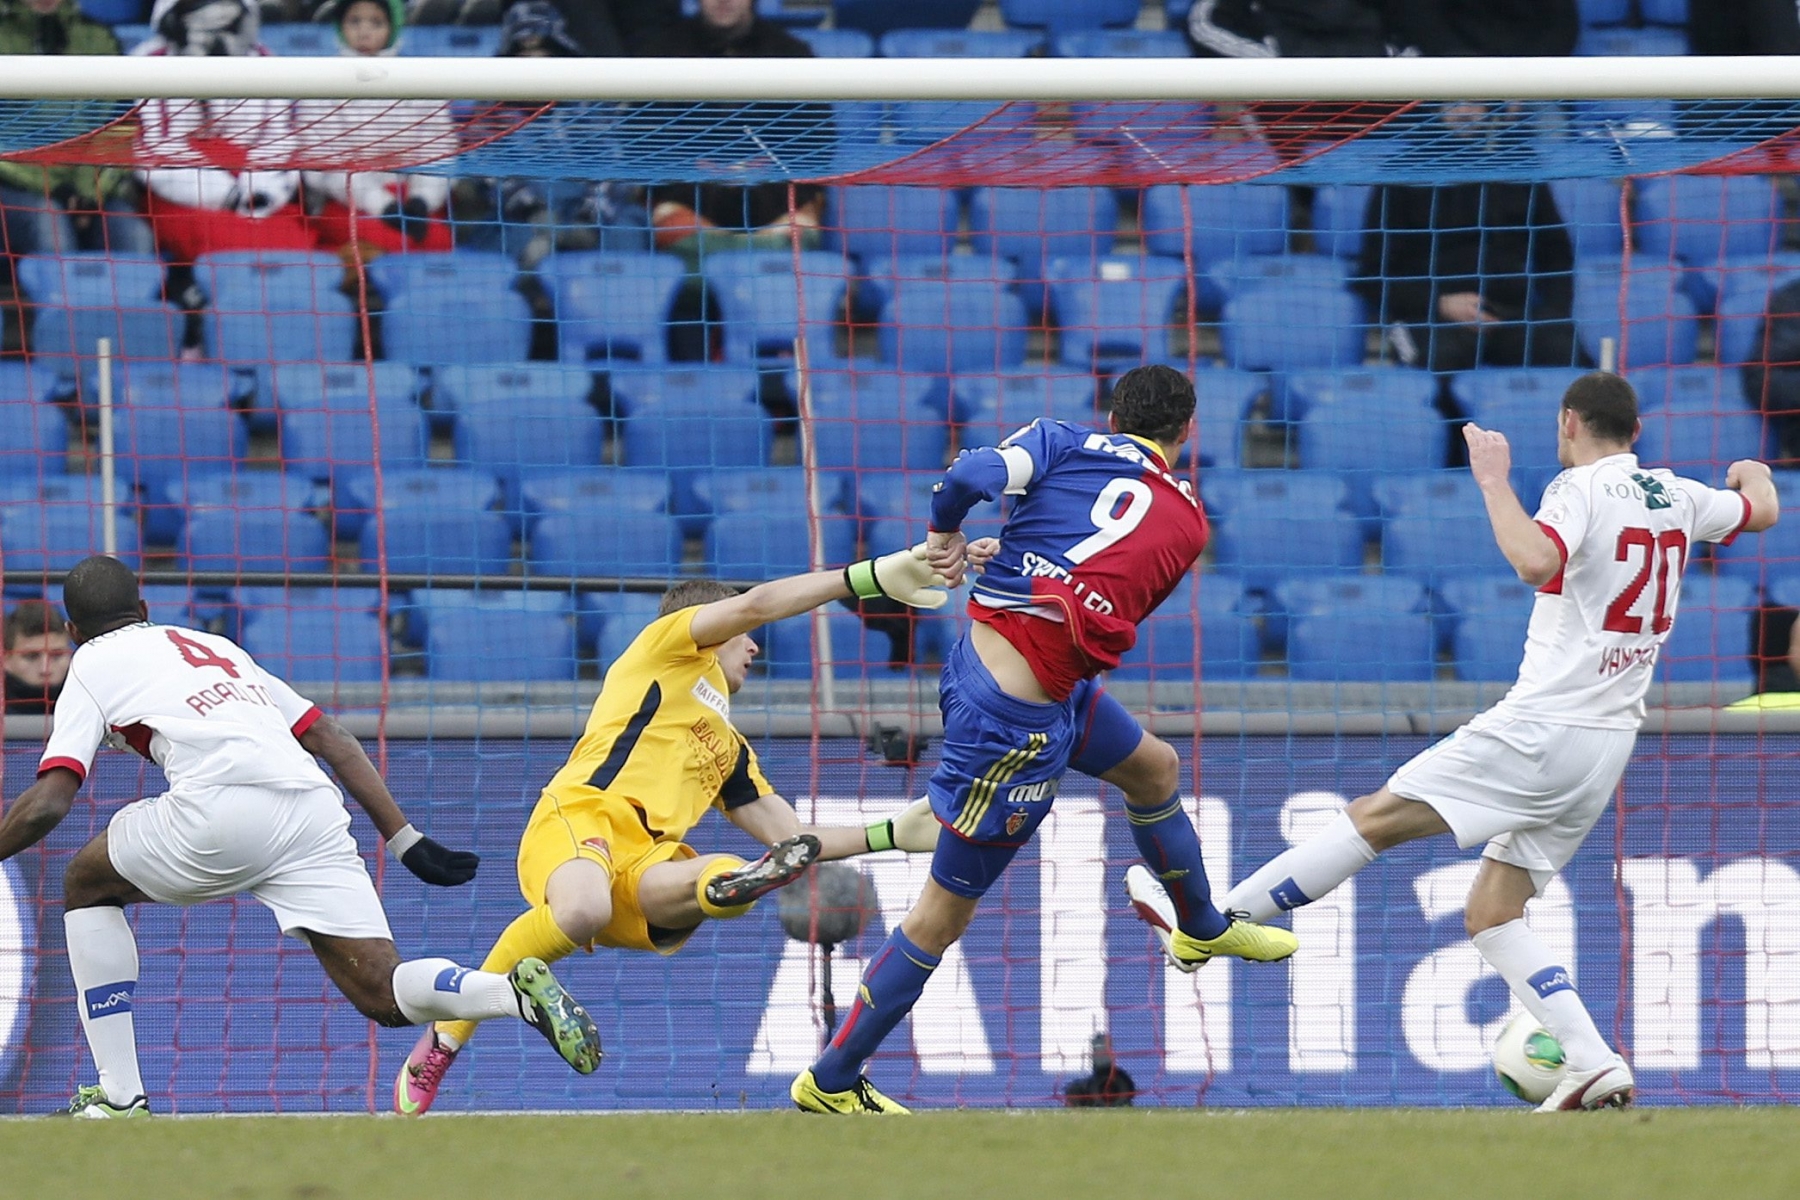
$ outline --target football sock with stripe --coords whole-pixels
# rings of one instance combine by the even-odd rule
[[[1252,922],[1265,923],[1281,913],[1322,898],[1375,859],[1376,852],[1356,829],[1348,814],[1340,812],[1322,832],[1282,853],[1234,887],[1224,901],[1226,910],[1245,913]]]
[[[830,1044],[813,1068],[814,1078],[820,1088],[828,1092],[846,1091],[857,1082],[863,1064],[912,1008],[941,959],[918,947],[896,926],[863,975],[857,999]]]
[[[136,942],[122,908],[108,905],[66,911],[64,918],[66,943],[81,1024],[108,1100],[118,1106],[145,1094],[136,1051],[133,1006],[139,966]]]
[[[1147,809],[1127,804],[1126,809],[1130,829],[1140,855],[1160,879],[1176,909],[1178,924],[1183,934],[1206,941],[1224,934],[1231,922],[1212,905],[1210,885],[1202,860],[1200,842],[1177,793],[1159,807]]]
[[[578,947],[557,924],[548,904],[540,904],[517,917],[500,936],[482,963],[481,971],[506,976],[523,958],[536,957],[547,963],[553,963],[573,953]],[[475,1022],[467,1020],[439,1021],[436,1031],[440,1039],[454,1049],[466,1044],[474,1030]]]
[[[1574,987],[1571,973],[1521,918],[1474,934],[1472,941],[1484,959],[1499,972],[1515,995],[1538,1022],[1561,1043],[1568,1066],[1574,1070],[1593,1070],[1605,1064],[1613,1054]]]
[[[478,1021],[496,1017],[521,1015],[517,994],[506,974],[471,970],[444,958],[428,958],[403,962],[393,971],[392,986],[396,1007],[414,1025],[436,1020],[457,1021]]]

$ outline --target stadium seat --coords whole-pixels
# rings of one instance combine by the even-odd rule
[[[435,384],[455,408],[455,458],[504,479],[513,495],[521,471],[597,466],[601,463],[605,426],[588,398],[594,382],[587,370],[524,363],[504,366],[445,368],[436,373]]]
[[[943,618],[915,613],[870,627],[857,615],[834,606],[825,610],[825,622],[829,631],[832,674],[838,680],[888,680],[905,678],[908,670],[936,670],[936,665],[927,663],[918,651],[933,639],[929,632]],[[821,672],[814,642],[815,620],[811,613],[766,625],[754,634],[762,648],[757,665],[773,679],[811,679]],[[894,642],[888,630],[898,627],[904,640],[910,633],[916,656],[910,665],[893,666]]]
[[[1571,384],[1587,372],[1578,368],[1484,368],[1453,376],[1452,393],[1463,412],[1482,427],[1503,433],[1509,441],[1515,472],[1557,469],[1557,430],[1562,397]]]
[[[402,639],[409,645],[422,649],[428,646],[432,614],[447,608],[475,608],[496,611],[547,613],[567,619],[575,610],[574,593],[566,591],[529,590],[515,587],[507,580],[495,580],[492,586],[479,589],[432,587],[415,589],[405,594],[393,610],[403,615]]]
[[[615,401],[623,412],[624,463],[629,466],[688,469],[760,466],[767,463],[771,423],[757,402],[758,380],[755,371],[741,367],[705,366],[674,370],[620,370],[611,375]]]
[[[725,579],[762,580],[803,573],[812,569],[809,527],[805,506],[795,509],[768,509],[756,512],[732,512],[715,516],[708,524],[705,540],[705,557],[709,574]],[[850,522],[836,521],[823,526],[837,544],[826,551],[824,562],[837,565],[850,560],[854,550],[853,528]]]
[[[932,29],[965,30],[981,5],[981,0],[910,0],[905,4],[895,4],[890,0],[832,0],[833,24],[837,29],[857,29],[876,37],[897,29]]]
[[[1118,222],[1118,200],[1112,188],[1099,187],[1026,188],[986,187],[974,190],[970,204],[971,242],[978,257],[1004,259],[1016,265],[1019,295],[1032,319],[1042,318],[1051,274],[1046,264],[1062,259],[1065,269],[1084,274],[1092,271],[1100,259],[1111,252]]]
[[[942,472],[870,472],[855,479],[855,508],[862,521],[864,550],[872,554],[882,553],[922,541],[927,532],[934,487],[942,477]],[[983,536],[997,536],[1000,526],[1001,506],[977,503],[961,527],[970,541]]]
[[[113,24],[112,31],[119,42],[121,54],[131,54],[137,46],[154,36],[154,29],[150,25],[142,23]]]
[[[1141,6],[1140,0],[1000,0],[1001,14],[1007,25],[1016,28],[1043,28],[1053,33],[1130,26],[1136,22]]]
[[[1425,612],[1394,612],[1357,608],[1330,614],[1304,615],[1291,619],[1287,653],[1289,678],[1300,681],[1374,682],[1429,681],[1436,677],[1435,639],[1431,617]]]
[[[1006,436],[1042,416],[1092,428],[1103,428],[1105,420],[1099,401],[1098,382],[1091,374],[1064,369],[1023,368],[957,377],[952,384],[953,412],[963,428],[962,447],[995,445]]]
[[[684,514],[684,529],[690,536],[703,535],[712,517],[731,514],[808,513],[812,506],[805,470],[795,467],[771,467],[696,473],[691,491],[694,511]],[[844,476],[821,471],[817,477],[819,513],[827,542],[846,551],[838,557],[828,554],[827,561],[848,561],[855,542],[856,524],[843,510]]]
[[[1725,470],[1733,460],[1765,456],[1766,432],[1761,414],[1745,403],[1738,371],[1709,366],[1691,366],[1634,371],[1627,377],[1638,392],[1641,433],[1635,448],[1640,463],[1651,468],[1666,467],[1680,474],[1722,487]]]
[[[1715,547],[1714,554],[1720,572],[1760,584],[1771,578],[1800,570],[1800,521],[1785,519],[1760,534],[1745,534],[1737,537],[1729,546]],[[1800,470],[1787,469],[1774,471],[1774,480],[1779,496],[1786,497],[1800,495]]]
[[[891,58],[1021,58],[1029,56],[1042,45],[1042,36],[1017,30],[996,31],[992,30],[973,31],[966,28],[944,29],[917,26],[897,29],[880,36],[879,43],[880,56]]]
[[[34,398],[9,396],[0,387],[0,474],[14,476],[16,472],[33,473],[43,459],[52,459],[57,474],[64,468],[61,458],[67,452],[70,424],[61,410]]]
[[[254,403],[256,388],[254,373],[247,370],[231,371],[213,364],[171,361],[146,361],[122,364],[116,375],[115,398],[123,407],[135,409],[202,410],[210,409],[239,411]]]
[[[1796,562],[1780,573],[1772,574],[1767,583],[1766,592],[1769,603],[1773,606],[1800,609],[1800,562]]]
[[[875,260],[913,256],[937,260],[949,254],[956,235],[959,204],[955,189],[912,186],[855,185],[832,189],[829,226],[837,232],[845,252],[859,258],[866,265]]]
[[[682,555],[680,526],[674,517],[661,512],[622,512],[610,506],[582,507],[546,514],[535,523],[528,543],[527,558],[534,573],[543,574],[668,578],[679,573]]]
[[[292,391],[279,393],[280,446],[284,467],[321,480],[371,469],[377,460],[375,432],[379,428],[379,461],[386,469],[422,466],[427,458],[428,436],[425,415],[410,398],[378,391],[373,408],[375,420],[371,423],[371,405],[366,385],[361,398],[331,389],[320,392]]]
[[[388,639],[376,613],[359,607],[307,608],[274,605],[254,610],[242,630],[242,644],[260,666],[278,678],[298,684],[332,682],[372,682],[381,680]]]
[[[1129,29],[1085,29],[1057,34],[1050,40],[1053,56],[1067,58],[1183,58],[1192,56],[1192,50],[1185,35],[1175,29],[1152,31]]]
[[[1276,651],[1287,646],[1294,620],[1304,617],[1328,617],[1336,613],[1353,614],[1366,612],[1404,614],[1429,612],[1428,592],[1418,580],[1396,575],[1301,575],[1281,580],[1270,589],[1270,600],[1264,615],[1264,643]]]
[[[546,611],[515,598],[532,593],[501,592],[496,594],[474,593],[467,604],[432,602],[425,645],[427,674],[433,680],[472,682],[573,680],[577,669],[574,621],[565,595],[551,594],[562,606],[562,611]]]
[[[1351,264],[1342,259],[1322,254],[1285,254],[1255,255],[1222,261],[1203,273],[1198,282],[1197,305],[1207,311],[1216,311],[1233,296],[1267,284],[1298,280],[1314,284],[1347,287],[1351,281]]]
[[[1012,368],[1023,364],[1027,341],[1027,314],[1022,300],[999,281],[972,279],[896,281],[894,292],[881,313],[879,332],[882,359],[906,370],[940,376]]]
[[[1198,577],[1189,574],[1139,628],[1137,642],[1108,676],[1112,680],[1154,679],[1183,684],[1216,680],[1240,680],[1256,677],[1260,662],[1259,636],[1241,581],[1232,576],[1213,574]],[[1196,614],[1199,625],[1199,653],[1196,671]]]
[[[1728,576],[1713,576],[1691,568],[1683,577],[1674,624],[1659,653],[1656,668],[1657,682],[1708,682],[1738,690],[1738,695],[1718,697],[1724,703],[1752,690],[1754,674],[1750,658],[1752,625],[1758,609],[1757,589],[1749,580]]]
[[[981,122],[984,134],[991,136],[1004,128],[1029,125],[1036,106],[1018,102],[1004,108],[997,102],[969,101],[912,101],[895,103],[894,140],[905,145],[928,146]],[[879,54],[889,58],[1022,58],[1038,54],[1044,42],[1038,33],[1010,30],[1002,31],[914,27],[894,30],[879,37]],[[894,5],[903,12],[912,5]]]
[[[1449,581],[1472,576],[1499,574],[1513,569],[1496,542],[1480,492],[1466,469],[1390,475],[1375,481],[1372,495],[1381,515],[1381,546],[1383,571],[1418,580],[1437,590]],[[1534,497],[1522,498],[1528,512],[1535,509]]]
[[[1528,625],[1536,597],[1536,589],[1512,575],[1495,574],[1448,580],[1437,591],[1449,613],[1454,629],[1451,645],[1457,679],[1469,681],[1509,681],[1515,679],[1522,660]]]
[[[1688,267],[1709,268],[1728,258],[1765,258],[1781,244],[1783,203],[1772,181],[1764,176],[1681,176],[1653,177],[1638,182],[1634,192],[1637,215],[1633,228],[1634,245],[1647,264],[1669,265],[1678,259]]]
[[[1354,261],[1360,254],[1365,233],[1368,201],[1373,188],[1367,185],[1347,184],[1334,184],[1317,187],[1314,195],[1312,220],[1315,248],[1320,253]]]
[[[948,453],[949,425],[943,411],[927,402],[936,385],[931,378],[881,370],[853,372],[819,371],[811,373],[811,438],[815,464],[822,470],[942,470]]]
[[[655,593],[583,592],[578,595],[578,631],[597,644],[597,656],[603,670],[610,666],[645,627],[657,618],[660,599]]]
[[[798,256],[800,287],[795,286],[795,255],[787,251],[736,251],[711,255],[702,262],[706,287],[718,304],[724,328],[725,355],[730,361],[748,364],[760,358],[791,358],[795,340],[804,330],[821,353],[830,353],[830,330],[841,322],[848,275],[841,255],[826,251],[802,251]]]
[[[304,512],[318,514],[329,510],[330,492],[316,481],[300,474],[242,468],[235,470],[171,476],[157,489],[146,492],[142,504],[143,533],[146,541],[171,544],[178,542],[188,511],[202,508]]]
[[[333,550],[326,526],[316,513],[266,508],[244,508],[201,506],[188,510],[180,544],[185,568],[192,571],[292,572],[317,572],[331,570]]]
[[[865,58],[875,56],[875,41],[869,34],[858,29],[840,28],[827,29],[813,28],[798,28],[789,30],[794,36],[807,43],[817,58]]]
[[[140,597],[148,608],[150,619],[159,624],[166,624],[192,628],[205,626],[193,612],[193,595],[191,589],[185,585],[140,585]]]
[[[1046,272],[1060,334],[1060,358],[1069,365],[1102,372],[1168,358],[1172,325],[1187,325],[1185,310],[1178,314],[1176,306],[1188,287],[1187,269],[1181,260],[1152,257],[1110,256],[1097,261],[1060,259],[1049,262]]]
[[[332,24],[305,22],[282,22],[261,25],[260,42],[276,55],[286,57],[338,56],[343,49],[338,37],[337,29]]]
[[[1639,12],[1646,23],[1680,27],[1686,25],[1692,0],[1639,0]]]
[[[493,476],[474,470],[439,468],[385,471],[381,480],[380,511],[376,513],[372,478],[349,476],[337,490],[339,507],[371,513],[361,526],[358,537],[364,570],[379,569],[378,551],[385,550],[385,571],[391,574],[449,575],[506,573],[511,563],[512,533],[503,515],[497,510],[501,503],[500,489]]]
[[[1192,257],[1199,272],[1217,263],[1258,254],[1280,254],[1286,249],[1288,222],[1288,197],[1286,187],[1257,184],[1187,185],[1186,215],[1191,221]],[[1144,192],[1141,224],[1146,252],[1185,260],[1189,241],[1184,235],[1184,208],[1180,185],[1159,185]]]
[[[18,573],[68,570],[83,558],[105,551],[98,482],[81,479],[80,484],[96,483],[91,492],[84,487],[78,491],[57,481],[7,492],[5,504],[0,504],[0,546],[4,546],[6,571]],[[122,503],[115,519],[116,557],[136,567],[140,540],[133,507]]]
[[[1617,181],[1601,179],[1560,179],[1549,181],[1549,187],[1568,232],[1576,259],[1618,259],[1625,253],[1625,237],[1621,217],[1621,186]]]
[[[1578,0],[1578,9],[1582,25],[1588,27],[1622,24],[1630,20],[1631,12],[1631,0]]]
[[[221,407],[184,409],[151,407],[139,409],[120,407],[114,412],[115,444],[120,474],[147,489],[156,490],[169,478],[229,469],[247,453],[248,436],[242,419]]]
[[[1596,363],[1602,360],[1601,340],[1612,339],[1620,369],[1678,365],[1694,362],[1697,353],[1698,325],[1696,306],[1683,285],[1682,272],[1674,267],[1635,265],[1626,273],[1623,310],[1625,319],[1621,321],[1621,264],[1593,260],[1577,264],[1575,274],[1574,320],[1581,346]]]
[[[184,329],[180,311],[163,300],[165,265],[155,256],[96,253],[18,258],[16,270],[19,287],[36,308],[30,339],[32,352],[73,368],[95,362],[99,338],[110,338],[114,360],[171,360],[180,356]]]
[[[1781,252],[1762,259],[1748,262],[1727,260],[1716,273],[1718,298],[1716,306],[1715,357],[1720,364],[1730,366],[1760,361],[1764,358],[1763,327],[1771,292],[1800,278],[1800,254]]]
[[[1444,465],[1447,452],[1447,423],[1435,407],[1438,380],[1428,373],[1400,367],[1377,367],[1357,372],[1313,371],[1297,373],[1287,378],[1288,412],[1298,417],[1297,440],[1300,466],[1337,471],[1350,483],[1352,505],[1361,513],[1372,513],[1371,486],[1377,478],[1393,472]]]
[[[610,508],[622,512],[666,512],[669,496],[669,479],[664,471],[611,467],[592,467],[587,469],[543,472],[527,472],[520,477],[519,494],[523,512],[527,518],[584,508]]]
[[[1239,572],[1249,587],[1263,587],[1290,573],[1324,571],[1353,572],[1362,568],[1364,528],[1349,508],[1349,490],[1345,481],[1334,473],[1274,469],[1270,470],[1212,471],[1201,476],[1202,499],[1213,522],[1214,562],[1221,568]]]
[[[425,364],[501,363],[525,360],[530,354],[533,317],[529,303],[514,287],[518,266],[503,253],[457,252],[384,255],[368,265],[369,277],[385,297],[381,323],[383,349],[388,360]]]
[[[1583,29],[1576,43],[1575,54],[1582,56],[1680,56],[1690,53],[1686,32],[1662,27],[1629,28],[1617,27],[1604,29],[1590,28]]]
[[[1191,373],[1196,392],[1196,417],[1201,465],[1220,468],[1234,468],[1242,465],[1244,421],[1251,406],[1267,385],[1265,377],[1249,372],[1225,368],[1214,368]]]
[[[453,25],[409,26],[403,31],[398,47],[399,56],[491,58],[497,54],[500,46],[501,32],[499,26],[473,26]]]
[[[345,272],[341,261],[331,253],[234,251],[202,255],[195,264],[196,278],[209,303],[205,313],[207,344],[215,357],[228,361],[250,363],[324,363],[350,361],[359,332],[354,302],[340,290]]]
[[[1364,356],[1365,320],[1361,301],[1345,288],[1298,279],[1266,284],[1236,296],[1223,307],[1220,336],[1226,364],[1240,369],[1282,372],[1318,368],[1359,366]]]
[[[858,321],[875,321],[895,290],[912,280],[956,281],[975,280],[1015,291],[1019,285],[1018,266],[1009,259],[981,255],[953,253],[933,256],[906,256],[870,259],[857,283],[854,309]]]
[[[650,364],[666,362],[669,313],[686,271],[678,256],[645,252],[606,251],[558,253],[544,263],[555,296],[559,355],[564,363],[625,361]]]

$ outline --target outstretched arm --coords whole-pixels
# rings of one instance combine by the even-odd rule
[[[787,577],[759,585],[741,594],[702,606],[693,616],[689,634],[698,647],[718,645],[760,626],[808,612],[833,600],[888,597],[913,607],[938,608],[949,600],[940,588],[946,581],[926,564],[923,545],[855,563],[838,571],[822,571]]]
[[[0,822],[0,862],[9,859],[43,839],[59,824],[69,811],[83,779],[74,771],[61,767],[52,767],[44,772],[7,810]]]
[[[1764,463],[1754,460],[1740,460],[1732,463],[1728,469],[1726,487],[1739,491],[1750,505],[1750,515],[1743,528],[1745,532],[1760,533],[1777,523],[1780,513],[1780,502],[1770,468]]]
[[[1554,578],[1563,565],[1561,552],[1556,543],[1522,507],[1510,483],[1510,450],[1505,436],[1499,432],[1484,430],[1471,421],[1463,430],[1469,449],[1470,469],[1482,493],[1497,544],[1521,579],[1532,586],[1541,586]]]
[[[820,860],[841,859],[868,852],[870,847],[865,829],[859,827],[803,826],[791,804],[778,794],[770,794],[726,810],[727,818],[764,845],[771,846],[803,833],[818,837],[822,847]]]

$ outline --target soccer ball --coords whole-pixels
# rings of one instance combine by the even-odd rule
[[[1567,1070],[1563,1049],[1558,1040],[1541,1026],[1531,1014],[1522,1011],[1508,1023],[1496,1043],[1493,1053],[1495,1071],[1504,1087],[1516,1097],[1532,1104],[1542,1103],[1561,1081]]]

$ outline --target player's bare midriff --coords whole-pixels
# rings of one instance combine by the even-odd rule
[[[1052,698],[1039,681],[1022,653],[992,627],[975,622],[970,629],[971,644],[978,657],[994,679],[997,686],[1007,694],[1031,703],[1050,703]]]

